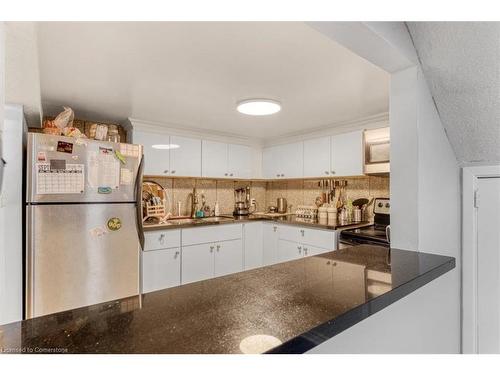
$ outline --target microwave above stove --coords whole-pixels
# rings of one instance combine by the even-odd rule
[[[364,173],[378,175],[390,173],[390,128],[388,127],[382,128],[365,130],[363,134],[364,150]]]

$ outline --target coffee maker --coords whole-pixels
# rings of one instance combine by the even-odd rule
[[[248,216],[250,213],[250,187],[248,186],[245,188],[239,188],[234,190],[235,201],[235,205],[233,213],[234,216]]]

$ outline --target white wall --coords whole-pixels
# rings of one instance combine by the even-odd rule
[[[390,107],[391,154],[391,177],[390,181],[391,203],[391,245],[396,248],[418,250],[419,219],[418,214],[418,156],[417,97],[417,67],[411,67],[395,73],[391,74]]]
[[[24,108],[24,112],[29,126],[37,127],[41,126],[42,113],[40,79],[38,57],[37,32],[37,26],[35,22],[5,22],[5,52],[6,56],[5,67],[5,101],[9,103],[22,104]]]
[[[415,50],[405,25],[401,23],[382,22],[359,23],[355,22],[341,28],[322,25],[317,29],[334,39],[338,36],[338,41],[391,74],[390,124],[391,130],[391,231],[394,247],[453,256],[457,261],[457,267],[445,276],[435,281],[439,287],[437,292],[447,303],[441,305],[436,321],[440,321],[441,314],[447,317],[447,323],[439,333],[438,347],[432,343],[433,352],[460,352],[460,284],[461,246],[459,168],[417,60]],[[386,309],[367,320],[365,324],[359,325],[332,339],[331,345],[338,340],[356,340],[377,335],[379,319],[387,312],[387,321],[391,320],[390,310]],[[430,318],[424,315],[426,310],[422,303],[432,305],[433,293],[422,299],[407,298],[396,303],[406,305],[406,311],[421,311],[414,319],[422,318],[421,323]],[[413,335],[420,335],[419,331],[396,330],[386,332],[383,342],[404,343]],[[430,339],[424,331],[420,334]],[[350,34],[346,37],[346,26]],[[375,350],[367,347],[368,352]]]
[[[23,285],[22,272],[23,268],[22,259],[22,243],[23,233],[22,213],[24,209],[22,202],[23,191],[20,187],[23,173],[23,152],[24,136],[26,132],[23,113],[23,107],[19,105],[10,105],[5,105],[2,138],[4,142],[3,149],[3,156],[7,163],[4,173],[5,181],[0,199],[0,220],[4,232],[0,237],[0,247],[5,263],[0,280],[0,287],[3,291],[0,302],[0,325],[22,319],[22,305]]]
[[[5,39],[4,22],[0,22],[0,139],[3,139],[2,134],[4,118],[4,85],[5,63]],[[1,306],[3,306],[5,298],[4,299],[5,271],[4,249],[0,243],[0,323],[3,322],[3,314]],[[0,239],[5,236],[5,224],[3,221],[3,215],[0,214]],[[2,145],[0,142],[0,154],[2,154]],[[2,209],[0,204],[0,213]]]
[[[456,342],[449,337],[454,328],[454,321],[449,319],[450,310],[447,306],[454,303],[454,296],[446,293],[453,275],[448,273],[433,281],[379,312],[362,321],[354,326],[312,349],[308,354],[340,354],[387,353],[396,354],[453,353],[457,352]]]

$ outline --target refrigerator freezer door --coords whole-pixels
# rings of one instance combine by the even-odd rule
[[[34,133],[28,133],[27,162],[28,169],[27,178],[27,201],[31,203],[89,202],[136,202],[136,180],[139,176],[139,167],[142,156],[142,146],[120,143],[106,142]]]
[[[29,233],[28,231],[26,303],[27,318],[39,316],[139,294],[139,247],[134,204],[122,204],[33,205],[28,206]]]

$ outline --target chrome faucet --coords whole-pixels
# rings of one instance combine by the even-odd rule
[[[190,194],[191,198],[191,215],[190,213],[191,218],[196,218],[196,212],[198,211],[198,207],[199,201],[198,194],[196,188],[197,187],[194,187],[192,193]]]

